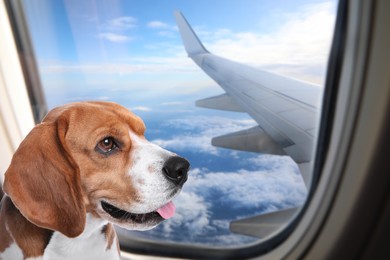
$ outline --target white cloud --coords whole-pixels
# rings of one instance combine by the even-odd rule
[[[215,155],[219,154],[218,153],[218,149],[210,144],[210,140],[211,140],[209,136],[205,136],[199,135],[195,136],[191,135],[180,135],[182,136],[177,136],[177,138],[166,140],[161,139],[157,139],[153,140],[153,143],[167,149],[174,149],[177,151],[181,151],[186,150],[190,147],[197,150],[201,152],[209,153]]]
[[[171,102],[165,102],[161,103],[161,105],[166,106],[175,106],[182,105],[185,103],[183,102],[178,101],[175,101]]]
[[[132,40],[133,38],[130,37],[125,35],[114,33],[107,32],[105,33],[101,33],[97,36],[99,36],[99,38],[107,40],[112,42],[119,43],[127,42]]]
[[[174,31],[178,31],[178,27],[176,25],[172,25],[165,23],[161,21],[152,21],[147,24],[147,25],[149,28],[156,29],[161,29]]]
[[[123,62],[91,63],[65,63],[53,61],[46,62],[42,62],[41,68],[44,73],[56,73],[79,72],[87,73],[110,74],[122,74],[145,73],[191,73],[199,71],[192,63],[193,62],[184,56],[160,57],[132,57]],[[110,34],[101,34],[100,37],[112,41],[123,42],[132,40],[132,38],[115,34]]]
[[[170,25],[161,21],[152,21],[147,24],[148,27],[153,29],[158,30],[158,35],[165,37],[173,38],[173,37],[177,36],[178,27],[174,25]]]
[[[86,101],[91,100],[99,100],[106,101],[112,99],[108,96],[103,96],[89,95],[85,95],[73,96],[73,95],[70,97],[61,97],[65,100],[63,101],[70,102]]]
[[[148,112],[153,110],[149,107],[141,106],[137,106],[130,109],[133,111],[137,111]]]
[[[218,117],[194,116],[181,119],[170,120],[166,124],[185,130],[196,130],[198,134],[183,134],[170,139],[158,139],[152,140],[152,142],[167,149],[173,149],[180,151],[191,149],[195,149],[200,151],[218,155],[218,148],[211,145],[211,139],[216,136],[242,130],[257,125],[252,119],[236,120],[230,119],[223,117]]]
[[[202,31],[206,41],[205,45],[211,52],[236,61],[241,62],[257,67],[266,68],[286,75],[320,83],[323,81],[326,64],[331,42],[335,17],[334,11],[335,7],[333,2],[325,2],[327,3],[314,4],[303,7],[300,12],[281,14],[281,19],[285,21],[274,31],[264,34],[260,34],[252,32],[231,32],[228,30],[221,30],[218,37],[206,31]],[[307,71],[314,68],[316,69],[315,73]]]
[[[101,100],[110,100],[111,97],[107,96],[98,96],[100,97],[96,97],[96,99]]]
[[[194,25],[192,27],[198,36],[205,41],[210,42],[218,40],[225,37],[230,37],[235,34],[234,33],[232,30],[225,28],[220,28],[213,31],[211,31],[207,30],[204,26],[200,26]]]
[[[205,228],[210,228],[210,211],[209,209],[211,205],[200,196],[192,192],[182,192],[175,200],[175,202],[177,209],[172,221],[166,222],[167,224],[163,226],[163,230],[169,234],[174,231],[174,227],[181,225],[185,225],[186,229],[193,231],[192,235],[195,236],[203,232]]]
[[[169,25],[163,22],[159,21],[152,21],[148,23],[147,26],[151,28],[162,29],[166,29],[170,27]]]
[[[110,41],[116,43],[122,43],[127,42],[133,40],[133,38],[128,36],[129,33],[128,30],[137,27],[137,19],[133,17],[129,16],[121,16],[123,17],[119,17],[106,21],[101,27],[102,32],[100,32],[97,36],[102,39]]]
[[[133,17],[129,16],[124,16],[116,18],[115,18],[108,21],[106,27],[109,30],[123,30],[130,29],[136,27],[137,27],[137,19]]]
[[[184,192],[193,192],[197,194],[206,194],[211,191],[220,193],[225,195],[214,199],[235,209],[257,207],[264,205],[269,205],[263,213],[283,208],[287,208],[301,204],[304,200],[306,196],[306,188],[296,165],[288,156],[259,155],[259,170],[255,171],[241,170],[234,172],[210,172],[206,169],[195,169],[190,172],[189,181],[184,188]]]
[[[171,31],[159,31],[158,34],[160,36],[174,38],[176,35],[177,34]]]

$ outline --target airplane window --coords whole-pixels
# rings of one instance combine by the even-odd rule
[[[153,230],[142,232],[120,230],[121,241],[135,239],[189,245],[200,245],[214,247],[239,247],[260,241],[285,224],[297,209],[304,204],[310,187],[311,169],[321,109],[321,99],[336,13],[337,2],[333,0],[270,1],[266,0],[224,1],[121,1],[31,1],[23,0],[22,5],[48,109],[70,102],[88,100],[114,101],[123,105],[142,117],[147,126],[146,137],[154,143],[186,157],[191,163],[190,177],[176,200],[176,215]],[[263,216],[279,212],[289,217],[272,229],[258,228]]]

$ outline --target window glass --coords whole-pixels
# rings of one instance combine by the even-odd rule
[[[235,246],[255,242],[258,238],[232,233],[229,228],[231,221],[300,206],[306,201],[307,189],[296,162],[288,156],[273,155],[219,148],[212,145],[211,140],[215,137],[255,127],[259,123],[246,113],[232,112],[201,108],[194,105],[197,100],[225,93],[223,89],[203,72],[186,54],[173,14],[174,10],[181,10],[207,49],[216,55],[261,69],[322,86],[324,82],[326,65],[332,37],[336,6],[336,1],[270,1],[266,0],[174,1],[77,1],[25,0],[23,3],[47,103],[49,108],[70,102],[88,100],[116,101],[142,117],[147,126],[146,137],[153,142],[185,157],[192,163],[189,179],[175,202],[177,208],[175,216],[152,230],[144,232],[129,231],[127,235],[147,239],[216,246]],[[303,115],[296,120],[307,120]]]

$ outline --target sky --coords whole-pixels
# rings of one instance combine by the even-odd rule
[[[258,68],[320,85],[324,83],[327,61],[332,35],[337,2],[330,0],[298,1],[266,0],[217,0],[213,1],[199,0],[193,1],[173,0],[167,1],[145,0],[141,1],[119,0],[54,1],[48,0],[32,1],[24,0],[24,5],[43,87],[49,108],[70,102],[86,100],[104,100],[118,102],[142,117],[147,125],[146,137],[153,142],[188,158],[191,163],[190,177],[176,201],[177,215],[154,230],[135,235],[178,242],[223,245],[227,246],[253,242],[253,238],[231,234],[228,228],[230,221],[280,209],[301,205],[305,201],[306,189],[296,165],[290,158],[241,152],[213,147],[210,142],[213,137],[252,127],[257,124],[247,114],[210,110],[195,107],[195,101],[223,93],[221,88],[209,78],[187,57],[172,13],[177,10],[183,13],[207,49],[214,54]]]
[[[64,97],[69,101],[92,98],[104,100],[129,89],[136,92],[138,99],[128,97],[134,110],[166,109],[169,104],[174,105],[169,93],[174,92],[180,95],[184,102],[196,95],[201,96],[206,92],[213,94],[220,92],[220,88],[198,69],[186,55],[174,20],[173,11],[177,10],[182,11],[206,47],[215,54],[254,66],[323,85],[325,67],[333,26],[336,4],[331,1],[256,1],[179,1],[54,1],[42,0],[25,2],[39,65],[43,80],[51,88],[46,88],[50,108],[63,102]],[[75,96],[73,90],[77,90],[80,96]],[[157,108],[156,99],[161,102]],[[91,94],[92,88],[96,92]]]

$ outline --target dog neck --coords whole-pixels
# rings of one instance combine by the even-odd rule
[[[86,225],[82,234],[74,238],[67,237],[59,232],[54,232],[51,240],[45,250],[44,254],[47,259],[120,259],[118,249],[116,245],[117,239],[111,224],[104,220],[95,217],[91,214],[87,213]]]
[[[5,196],[2,201],[0,217],[0,259],[75,259],[120,259],[117,243],[118,243],[116,235],[112,225],[106,221],[95,217],[87,212],[85,229],[80,235],[74,238],[70,238],[59,232],[48,230],[34,225],[25,218],[14,205],[9,197]]]

